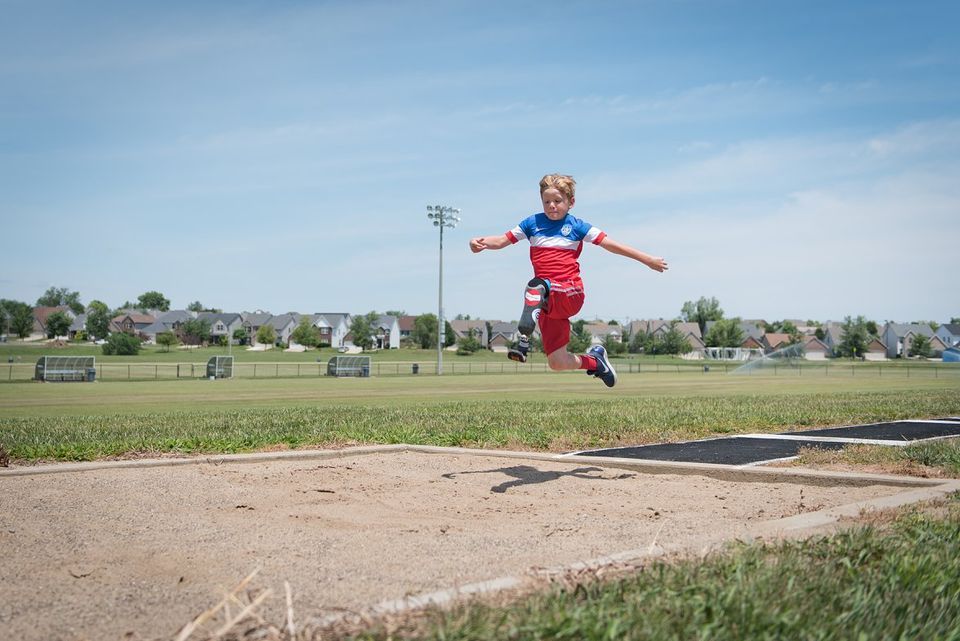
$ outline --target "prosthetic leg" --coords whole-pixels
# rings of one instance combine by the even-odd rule
[[[549,282],[540,278],[535,277],[526,285],[524,307],[518,325],[518,331],[520,335],[517,348],[508,350],[508,358],[522,363],[526,362],[530,344],[530,339],[536,327],[539,316],[542,310],[546,309],[549,293]]]

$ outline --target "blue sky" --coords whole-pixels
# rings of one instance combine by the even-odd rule
[[[195,300],[227,310],[437,312],[438,235],[426,217],[426,204],[461,207],[462,224],[444,235],[444,306],[446,314],[514,320],[530,270],[527,245],[472,255],[469,237],[503,232],[540,207],[536,183],[545,172],[571,173],[579,180],[575,214],[630,245],[667,258],[672,268],[662,275],[594,246],[585,247],[580,261],[588,293],[583,318],[676,318],[684,301],[716,296],[728,317],[834,320],[860,313],[876,321],[946,320],[960,315],[957,287],[960,226],[960,6],[955,1],[869,2],[686,1],[586,2],[71,2],[0,0],[0,297],[33,302],[49,286],[66,287],[114,306],[156,289],[181,308]]]

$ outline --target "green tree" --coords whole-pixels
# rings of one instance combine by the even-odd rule
[[[70,317],[63,311],[58,311],[50,314],[47,318],[46,330],[47,338],[54,338],[60,336],[67,336],[69,329],[72,322]]]
[[[102,351],[104,355],[138,355],[142,343],[138,337],[122,332],[115,332],[110,335],[102,346]]]
[[[36,305],[49,307],[68,306],[74,314],[82,314],[85,308],[79,300],[80,294],[67,288],[49,287],[42,296],[38,298]]]
[[[712,347],[739,347],[743,342],[745,338],[744,333],[740,325],[741,321],[739,317],[728,319],[721,319],[716,321],[704,339],[706,345]]]
[[[157,291],[148,291],[138,297],[138,306],[141,310],[156,309],[162,311],[169,311],[170,307],[170,301],[161,293]]]
[[[688,301],[683,304],[681,311],[681,316],[684,321],[698,323],[702,335],[706,335],[706,323],[709,321],[718,321],[723,319],[724,312],[720,307],[718,300],[713,297],[709,298],[701,297],[696,302]]]
[[[592,342],[592,338],[590,334],[586,329],[586,323],[583,319],[572,322],[570,340],[567,348],[569,352],[576,354],[586,352],[591,346]]]
[[[437,345],[437,329],[438,325],[437,316],[429,313],[417,316],[414,322],[414,326],[410,336],[421,349],[429,349]]]
[[[9,301],[5,299],[0,299],[0,336],[7,334],[10,327],[10,313],[7,308],[8,303],[12,303],[14,301]]]
[[[109,335],[110,311],[106,304],[98,300],[94,300],[88,305],[85,326],[87,332],[90,337],[95,340],[104,339]]]
[[[190,311],[198,313],[203,312],[222,313],[222,309],[209,307],[204,306],[200,301],[194,301],[188,305],[186,309]]]
[[[455,344],[457,340],[455,332],[449,322],[445,320],[444,323],[444,347],[450,347]]]
[[[209,342],[211,335],[211,325],[209,320],[205,318],[192,318],[185,321],[181,326],[180,330],[184,343],[191,345],[201,345]]]
[[[309,317],[302,316],[298,325],[291,334],[291,340],[306,347],[314,347],[320,342],[320,333],[319,329],[311,323]]]
[[[470,355],[478,351],[484,347],[481,342],[476,336],[479,332],[479,330],[473,329],[469,329],[466,335],[457,342],[457,355]]]
[[[246,345],[249,340],[249,333],[247,327],[241,327],[233,331],[233,338],[237,345]]]
[[[273,345],[276,343],[277,337],[275,328],[269,324],[265,324],[258,328],[256,335],[256,340],[259,344],[268,345]]]
[[[863,356],[866,352],[866,347],[869,340],[869,333],[867,329],[867,321],[862,315],[852,319],[851,316],[846,316],[841,328],[841,338],[837,347],[838,355],[845,357],[858,357]]]
[[[180,342],[172,331],[165,331],[157,334],[156,339],[157,344],[163,347],[163,352],[169,352],[171,347],[176,345]]]
[[[687,340],[685,336],[677,327],[677,321],[672,321],[669,328],[658,340],[659,345],[656,345],[656,353],[675,355],[688,353],[694,349]]]
[[[623,342],[620,338],[612,334],[608,334],[603,341],[603,345],[609,354],[615,356],[624,354],[628,348],[628,344]]]
[[[908,356],[912,356],[926,358],[930,358],[932,355],[932,347],[930,338],[922,334],[913,335],[908,352]]]
[[[645,331],[639,331],[631,337],[628,349],[632,353],[654,354],[655,337],[652,333]]]
[[[34,320],[32,307],[25,303],[17,301],[7,301],[6,307],[9,320],[9,327],[21,340],[29,336],[33,328]]]
[[[351,318],[350,331],[352,335],[352,341],[354,345],[366,351],[372,348],[373,344],[373,340],[374,328],[379,315],[374,310],[364,315],[358,315]]]

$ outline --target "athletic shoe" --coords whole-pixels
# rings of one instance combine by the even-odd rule
[[[603,346],[597,345],[588,350],[587,354],[595,358],[598,366],[597,370],[587,370],[587,374],[601,379],[607,386],[612,388],[616,383],[617,377],[614,369],[607,358],[607,352]]]
[[[508,359],[523,363],[527,362],[527,357],[530,345],[529,338],[521,334],[519,339],[517,348],[508,350]]]

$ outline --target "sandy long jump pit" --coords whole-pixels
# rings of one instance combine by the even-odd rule
[[[169,638],[258,566],[257,585],[274,591],[257,612],[270,622],[282,622],[286,610],[284,582],[289,582],[298,619],[302,623],[349,612],[397,609],[468,593],[519,585],[552,572],[608,562],[636,562],[664,552],[698,552],[725,540],[786,535],[822,529],[868,509],[898,505],[941,495],[957,488],[957,483],[884,476],[761,469],[422,447],[388,446],[333,451],[40,466],[0,470],[0,627],[5,638],[22,640],[137,639]]]

